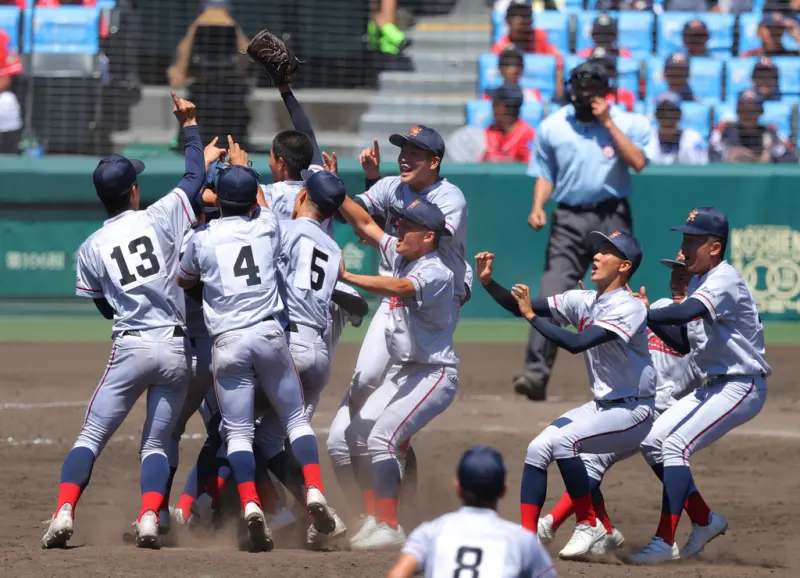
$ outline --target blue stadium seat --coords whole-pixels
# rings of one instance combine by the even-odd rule
[[[722,74],[723,62],[712,58],[694,57],[690,59],[690,67],[689,84],[696,97],[707,99],[721,99],[722,93]],[[648,60],[647,81],[647,88],[646,92],[648,99],[653,98],[668,89],[663,74],[664,59],[660,57],[653,57]]]
[[[760,11],[751,13],[741,13],[739,20],[739,28],[740,32],[739,41],[739,55],[749,50],[756,49],[761,47],[761,43],[757,33],[758,25],[762,17]],[[800,46],[792,36],[787,31],[782,38],[782,42],[787,49],[797,50]]]
[[[583,10],[583,0],[565,0],[565,10],[570,13],[575,13]]]
[[[680,127],[686,129],[691,129],[695,130],[705,139],[709,138],[711,127],[711,120],[710,113],[712,109],[712,105],[708,103],[690,102],[683,102],[681,105],[681,118]],[[647,102],[647,114],[651,119],[651,123],[656,127],[655,112],[655,102],[651,100]]]
[[[639,92],[639,84],[640,62],[637,58],[620,58],[617,60],[618,80],[618,86],[629,90],[636,94]],[[583,62],[586,59],[573,55],[569,55],[564,58],[565,71],[564,78],[568,78],[569,72],[576,66]]]
[[[538,127],[543,117],[543,107],[542,103],[531,102],[527,102],[523,104],[521,111],[521,119],[534,127]]]
[[[629,49],[634,57],[645,57],[651,55],[653,51],[653,35],[654,17],[652,12],[625,11],[621,12],[610,12],[609,15],[618,20],[619,34],[618,46]],[[585,11],[577,14],[576,44],[576,52],[593,46],[594,44],[591,38],[591,31],[593,22],[600,13],[595,11]]]
[[[569,49],[569,16],[566,12],[552,11],[546,11],[544,12],[534,13],[534,26],[547,32],[549,42],[562,53],[567,53]],[[496,42],[507,34],[507,26],[505,22],[505,12],[493,12],[492,16],[494,33],[492,42]]]
[[[19,32],[20,10],[15,6],[0,6],[0,28],[6,32],[10,38],[9,47],[15,51],[19,52]]]
[[[752,86],[751,76],[753,68],[758,59],[754,57],[748,58],[732,58],[726,62],[726,97],[729,99],[734,98],[742,91]]]
[[[29,10],[25,10],[25,16],[24,52],[29,53],[34,51],[38,54],[97,54],[99,50],[99,9],[74,6],[67,6],[59,8],[46,8]]]
[[[469,126],[484,128],[488,127],[493,121],[492,101],[478,99],[467,102],[466,119]]]
[[[116,0],[97,0],[96,7],[100,9],[112,9],[116,8]]]
[[[783,95],[800,95],[800,57],[791,57],[785,56],[783,57],[774,57],[773,61],[779,70],[779,87]]]
[[[524,66],[525,68],[521,82],[526,87],[536,88],[541,92],[548,97],[553,95],[555,91],[556,58],[549,55],[526,54],[524,57]]]
[[[499,71],[498,64],[498,56],[493,54],[486,53],[479,56],[479,94],[483,94],[490,89],[496,88],[502,84],[502,78]]]
[[[775,125],[780,133],[787,137],[792,135],[791,123],[792,115],[793,103],[782,101],[764,102],[764,113],[760,118],[760,123]],[[725,120],[734,120],[737,118],[736,111],[736,104],[735,100],[729,100],[715,106],[715,123],[718,124]]]
[[[728,14],[679,12],[666,12],[658,17],[658,54],[664,56],[683,49],[683,42],[682,35],[685,24],[693,18],[698,18],[704,22],[709,31],[709,40],[707,44],[710,53],[721,56],[729,56],[732,50],[733,42],[733,31],[735,16]]]

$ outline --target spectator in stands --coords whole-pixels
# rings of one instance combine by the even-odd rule
[[[13,77],[20,74],[23,70],[22,64],[18,54],[10,46],[11,39],[5,31],[0,28],[0,154],[19,154],[19,147],[23,124],[20,104],[12,88]]]
[[[632,112],[636,101],[636,97],[633,92],[625,88],[617,86],[618,73],[617,66],[618,58],[611,53],[607,52],[605,48],[598,46],[591,52],[591,58],[600,61],[604,63],[609,80],[610,90],[604,99],[610,104],[619,104],[625,107],[628,112]]]
[[[796,39],[800,39],[800,26],[795,20],[785,17],[777,12],[765,13],[759,24],[758,31],[758,35],[762,43],[762,47],[747,51],[742,54],[743,57],[754,56],[798,56],[797,50],[789,50],[783,45],[782,38],[785,32],[789,30],[792,36]]]
[[[498,63],[499,71],[503,79],[503,84],[508,84],[520,86],[520,80],[524,71],[524,58],[522,53],[515,48],[511,47],[506,49],[500,54]],[[543,98],[540,92],[534,88],[523,88],[521,87],[525,102],[542,102]],[[492,99],[490,94],[483,94],[482,99]]]
[[[493,91],[493,108],[494,122],[485,130],[485,144],[486,148],[482,162],[505,163],[517,162],[527,164],[530,160],[531,150],[531,144],[535,136],[535,129],[529,124],[520,118],[523,96],[520,87],[514,84],[506,84]]]
[[[370,49],[389,55],[399,55],[407,44],[405,33],[397,25],[397,0],[372,0],[372,17],[368,25],[368,38]]]
[[[597,0],[595,6],[595,10],[602,11],[649,11],[653,9],[653,0]]]
[[[655,116],[658,126],[653,128],[650,140],[646,150],[647,157],[655,164],[708,164],[708,147],[703,137],[694,129],[681,129],[679,125],[681,118],[681,98],[679,94],[672,92],[665,92],[658,96],[655,101],[656,107]]]
[[[667,84],[669,91],[678,93],[682,99],[687,101],[696,100],[688,83],[689,75],[689,61],[687,56],[681,52],[675,52],[667,57],[664,67],[664,78]]]
[[[707,48],[707,43],[709,39],[709,32],[704,22],[699,19],[691,19],[684,26],[682,36],[684,46],[689,56],[709,57],[711,56]]]
[[[602,48],[609,53],[621,57],[631,57],[631,51],[625,48],[620,48],[617,46],[618,36],[618,25],[617,20],[606,14],[600,14],[593,23],[591,35],[596,47],[585,48],[577,53],[578,56],[586,58],[590,57],[594,48]]]
[[[769,56],[762,56],[754,67],[751,78],[753,87],[762,99],[764,101],[779,101],[783,98],[779,88],[779,71]]]
[[[724,121],[718,125],[712,133],[710,140],[710,157],[712,161],[735,163],[798,163],[798,156],[789,139],[779,133],[775,126],[759,124],[759,118],[763,113],[763,101],[755,90],[747,89],[738,96],[736,111],[739,120],[733,121]]]

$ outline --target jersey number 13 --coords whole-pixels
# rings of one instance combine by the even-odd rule
[[[109,274],[114,281],[122,290],[126,291],[165,276],[166,270],[164,258],[154,231],[151,229],[133,238],[124,239],[117,243],[103,248],[103,259]]]

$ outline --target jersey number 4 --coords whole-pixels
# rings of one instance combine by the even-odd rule
[[[262,281],[259,275],[260,270],[255,261],[251,245],[243,245],[235,261],[233,269],[235,277],[246,277],[245,281],[247,286],[261,285]]]
[[[148,236],[143,236],[132,240],[128,243],[127,248],[128,253],[132,256],[137,256],[141,259],[141,263],[134,268],[134,272],[141,278],[151,277],[160,271],[159,263],[152,240]],[[123,287],[137,281],[137,276],[132,273],[127,262],[121,246],[115,246],[111,252],[110,256],[116,263],[120,272],[119,284]]]

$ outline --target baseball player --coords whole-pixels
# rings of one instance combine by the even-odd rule
[[[64,547],[73,533],[74,508],[90,479],[95,460],[143,393],[147,392],[147,413],[140,450],[142,503],[135,529],[136,546],[152,548],[159,547],[158,517],[166,491],[170,470],[166,453],[173,428],[185,396],[189,372],[185,336],[185,322],[183,296],[174,282],[181,241],[196,219],[193,205],[198,199],[209,155],[218,157],[221,151],[212,144],[203,152],[193,103],[178,98],[172,93],[175,116],[183,126],[186,146],[186,173],[175,189],[145,210],[140,210],[138,176],[144,169],[143,163],[114,154],[100,161],[93,175],[95,189],[109,216],[101,228],[84,241],[78,252],[76,295],[92,299],[105,318],[114,320],[112,332],[113,346],[105,372],[89,403],[85,419],[76,442],[64,461],[56,511],[42,540],[42,548]]]
[[[459,188],[440,176],[440,168],[445,152],[444,141],[436,130],[423,126],[415,126],[405,135],[393,134],[389,142],[401,148],[398,160],[400,176],[380,178],[380,151],[376,140],[373,147],[362,152],[361,159],[367,181],[374,184],[363,194],[356,196],[355,201],[370,214],[385,221],[386,234],[397,236],[397,214],[414,200],[424,200],[437,206],[444,215],[449,235],[442,237],[438,253],[442,261],[453,273],[455,281],[455,295],[464,303],[469,297],[471,273],[464,259],[465,253],[468,215],[465,198]],[[369,396],[382,383],[390,361],[385,334],[386,324],[390,317],[390,299],[385,297],[372,319],[360,350],[350,388],[331,425],[328,440],[328,451],[332,459],[336,476],[342,488],[361,487],[365,514],[361,527],[370,532],[375,526],[375,506],[371,470],[371,457],[348,442],[345,433],[350,423],[351,415],[361,407]],[[380,275],[392,276],[391,264],[382,259],[379,269]]]
[[[456,490],[463,504],[459,510],[422,524],[409,536],[395,565],[387,574],[387,578],[409,578],[419,572],[427,578],[451,578],[455,576],[491,576],[497,578],[555,578],[557,574],[548,554],[532,533],[500,517],[497,513],[497,504],[507,491],[506,468],[500,453],[486,446],[475,446],[465,452],[458,464]]]
[[[664,485],[661,518],[655,538],[631,559],[638,563],[655,563],[693,556],[702,551],[707,543],[726,531],[728,524],[724,517],[711,511],[695,488],[689,462],[693,453],[712,444],[733,429],[753,419],[761,410],[766,400],[766,379],[773,371],[766,361],[763,327],[752,293],[739,272],[724,260],[729,228],[727,217],[714,207],[700,207],[690,212],[684,225],[673,229],[683,233],[682,251],[686,258],[686,269],[693,274],[685,302],[648,311],[648,325],[669,346],[684,354],[693,353],[695,363],[706,376],[706,384],[676,403],[659,418],[660,428],[669,432],[654,440],[646,439],[642,445],[644,457],[657,473],[663,468],[661,476]],[[692,531],[685,546],[679,551],[675,542],[675,533],[684,504],[695,511]]]
[[[660,415],[678,399],[682,398],[702,384],[703,376],[694,362],[691,354],[683,355],[666,344],[648,328],[648,348],[656,373],[656,385],[655,406],[656,416]],[[607,533],[606,541],[598,543],[592,554],[600,554],[621,547],[625,539],[621,532],[612,525],[606,510],[600,484],[608,470],[615,464],[639,452],[638,448],[624,454],[581,454],[590,478],[593,505],[598,519],[603,523]],[[684,255],[680,252],[675,259],[661,259],[661,263],[671,268],[670,287],[672,299],[659,299],[650,306],[654,309],[681,302],[686,298],[689,281],[692,275],[686,268]],[[543,544],[547,544],[552,541],[558,528],[573,513],[572,502],[568,493],[564,493],[552,510],[538,521],[538,535]],[[666,432],[660,426],[660,421],[657,416],[650,433],[643,444],[648,444],[647,440],[661,438]],[[640,298],[646,299],[646,293],[643,286]]]
[[[528,286],[516,285],[510,293],[491,279],[494,254],[481,252],[476,256],[480,281],[495,300],[512,313],[525,317],[538,332],[572,353],[583,352],[594,400],[563,414],[532,441],[527,450],[521,489],[521,518],[523,527],[535,532],[547,489],[547,467],[556,460],[575,509],[577,524],[570,540],[558,555],[565,559],[579,559],[591,552],[597,544],[606,542],[606,530],[597,517],[592,503],[590,479],[580,453],[623,453],[635,450],[650,430],[654,414],[655,371],[647,350],[646,309],[625,287],[642,260],[642,252],[638,242],[626,233],[615,232],[608,236],[596,231],[590,234],[597,247],[590,278],[597,284],[597,291],[570,291],[547,298],[539,298],[531,302]],[[541,319],[551,316],[560,323],[573,324],[579,333],[572,333]]]
[[[253,551],[269,551],[273,545],[255,486],[255,460],[253,452],[254,424],[254,399],[256,384],[265,393],[287,433],[295,456],[301,465],[306,484],[306,507],[318,531],[330,534],[336,522],[324,496],[315,436],[304,411],[302,393],[281,323],[275,318],[284,311],[277,285],[277,260],[280,244],[280,230],[273,212],[259,209],[256,202],[259,186],[257,174],[248,167],[247,153],[233,145],[229,151],[230,167],[221,170],[217,178],[216,191],[222,216],[196,232],[188,244],[181,263],[178,284],[188,289],[199,281],[203,281],[203,307],[206,325],[214,341],[213,354],[215,385],[227,447],[227,455],[236,483]]]
[[[379,248],[382,258],[391,267],[392,275],[367,276],[348,273],[343,265],[340,278],[350,285],[390,299],[390,310],[384,333],[385,344],[393,369],[353,417],[345,433],[355,455],[368,455],[371,460],[371,471],[376,503],[376,524],[371,528],[362,528],[351,541],[352,549],[377,549],[402,545],[405,535],[397,520],[397,508],[401,477],[398,449],[452,403],[458,389],[457,362],[452,340],[458,317],[459,301],[455,294],[454,275],[439,256],[440,237],[450,234],[444,214],[436,205],[421,199],[413,199],[403,208],[398,225],[398,238],[386,234],[357,203],[347,198],[340,211],[359,236]]]

